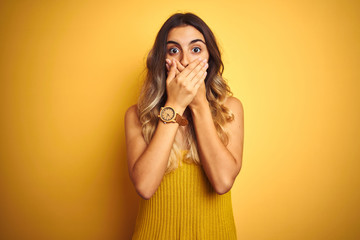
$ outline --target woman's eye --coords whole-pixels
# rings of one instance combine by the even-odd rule
[[[169,50],[170,54],[176,54],[179,50],[176,48],[172,48]]]
[[[194,47],[196,48],[193,48],[193,51],[196,53],[198,53],[202,50],[198,47]]]

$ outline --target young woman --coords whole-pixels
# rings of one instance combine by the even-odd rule
[[[233,214],[230,190],[242,166],[244,123],[242,103],[232,95],[228,86],[222,77],[223,65],[220,52],[213,33],[203,20],[191,13],[178,13],[171,16],[164,24],[158,33],[153,47],[147,57],[147,75],[137,105],[131,106],[125,114],[125,125],[129,175],[141,199],[133,239],[142,239],[146,240],[159,239],[173,240],[178,239],[200,239],[207,240],[236,239],[236,231]]]

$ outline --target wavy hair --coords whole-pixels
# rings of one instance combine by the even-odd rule
[[[204,21],[193,13],[176,13],[169,17],[159,31],[156,37],[155,42],[147,57],[146,65],[147,69],[145,78],[138,101],[138,113],[142,127],[142,132],[145,142],[149,144],[156,129],[159,120],[158,116],[160,109],[165,103],[167,99],[166,86],[167,70],[165,65],[167,36],[170,30],[176,27],[189,25],[194,27],[203,34],[209,54],[208,66],[207,75],[205,81],[206,91],[206,95],[211,111],[213,120],[219,137],[224,144],[228,145],[228,135],[224,126],[228,122],[233,120],[234,116],[230,110],[223,105],[227,97],[233,95],[229,87],[222,76],[224,68],[217,42],[213,33]],[[189,108],[185,108],[184,115],[189,121],[189,127],[186,128],[186,144],[189,151],[185,154],[184,161],[201,165],[197,145],[197,141],[193,121]],[[165,175],[174,170],[182,163],[179,160],[182,153],[178,143],[175,141],[172,147]]]

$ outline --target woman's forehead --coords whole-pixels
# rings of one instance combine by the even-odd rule
[[[202,41],[205,42],[204,35],[203,37],[202,33],[192,26],[187,25],[185,26],[176,27],[170,30],[168,34],[167,41],[173,41],[178,43],[182,45],[186,45],[190,43],[192,41],[196,39],[204,40]]]

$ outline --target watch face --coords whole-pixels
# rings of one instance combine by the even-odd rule
[[[161,118],[165,121],[167,121],[172,120],[175,116],[175,112],[172,108],[168,107],[164,107],[161,111],[160,114]]]

